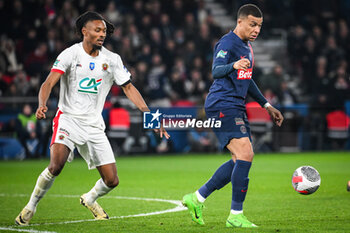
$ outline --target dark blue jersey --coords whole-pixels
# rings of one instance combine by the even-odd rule
[[[253,95],[254,99],[261,98],[257,100],[261,105],[267,102],[260,92],[256,93],[257,89],[255,84],[252,79],[252,72],[254,64],[254,56],[250,43],[242,41],[232,30],[219,40],[215,46],[212,69],[213,73],[214,81],[210,89],[205,102],[205,108],[215,110],[231,108],[235,108],[245,110],[245,99],[249,90],[253,90]],[[233,63],[243,58],[249,59],[250,63],[250,67],[246,71],[233,69]],[[223,77],[218,77],[218,70],[220,70],[219,74],[223,74]]]

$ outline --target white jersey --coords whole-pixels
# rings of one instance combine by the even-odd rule
[[[105,125],[101,114],[103,109],[106,97],[114,81],[118,85],[122,85],[130,81],[130,74],[123,64],[119,55],[108,50],[104,47],[100,50],[98,56],[93,57],[86,53],[81,42],[74,45],[64,50],[58,57],[51,70],[63,74],[60,79],[60,93],[58,107],[63,113],[71,116],[79,120],[84,124],[104,129]]]

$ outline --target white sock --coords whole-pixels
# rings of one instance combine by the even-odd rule
[[[238,210],[240,211],[231,209],[231,213],[237,215],[235,214],[239,214],[243,213],[243,210]]]
[[[98,198],[106,194],[112,190],[113,188],[108,187],[103,181],[102,178],[98,180],[93,188],[85,195],[86,199],[87,202],[91,204],[95,202],[97,198]]]
[[[50,173],[47,167],[39,176],[36,183],[35,187],[32,193],[29,201],[26,207],[26,209],[28,209],[34,212],[38,203],[48,190],[49,190],[53,183],[55,179],[55,176]]]
[[[195,193],[197,197],[197,199],[200,203],[204,203],[206,199],[207,198],[205,198],[200,194],[198,190],[195,192]]]

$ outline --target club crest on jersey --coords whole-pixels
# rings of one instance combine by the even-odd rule
[[[89,68],[92,70],[95,68],[95,63],[94,62],[90,62]]]
[[[252,77],[252,68],[248,68],[248,70],[247,68],[245,72],[243,69],[239,69],[237,72],[237,78],[238,80],[251,79]]]
[[[108,68],[109,67],[107,63],[103,63],[102,66],[102,67],[105,72]]]
[[[241,133],[243,134],[247,133],[247,131],[246,127],[242,125],[240,128]]]
[[[227,51],[221,50],[217,53],[216,59],[217,58],[222,57],[220,58],[225,58],[226,54],[227,56]]]
[[[95,80],[97,79],[93,78],[89,78],[87,77],[83,79],[79,82],[79,87],[78,91],[80,92],[87,93],[97,94],[98,92],[98,88],[102,82],[102,79]]]

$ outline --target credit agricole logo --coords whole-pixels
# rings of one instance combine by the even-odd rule
[[[87,77],[83,79],[79,82],[79,87],[78,91],[80,92],[89,93],[97,94],[98,92],[98,88],[101,83],[102,83],[102,79],[95,80],[97,79],[93,78],[89,78]]]

